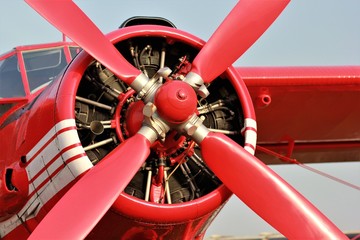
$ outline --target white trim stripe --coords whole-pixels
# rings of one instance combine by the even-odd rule
[[[58,132],[63,129],[67,127],[76,126],[75,121],[74,119],[66,119],[68,120],[64,120],[58,123],[51,129],[49,131],[35,146],[31,149],[27,155],[26,154],[27,159],[31,159],[49,140]]]
[[[253,155],[255,154],[255,151],[257,139],[257,125],[255,120],[250,118],[246,118],[244,121],[244,127],[242,130],[243,134],[245,138],[245,145],[244,149]],[[246,145],[250,145],[251,146],[246,146]]]
[[[253,155],[255,154],[255,150],[251,147],[249,146],[245,146],[244,149],[248,152]]]
[[[82,147],[77,133],[74,119],[67,119],[58,123],[45,134],[37,144],[30,150],[26,156],[30,161],[26,168],[28,175],[29,183],[29,194],[30,198],[22,209],[18,213],[7,220],[0,223],[0,238],[4,236],[26,221],[36,216],[43,206],[61,190],[77,177],[89,169],[93,166]],[[45,166],[51,163],[46,169]]]
[[[257,124],[255,120],[250,118],[245,118],[244,121],[244,128],[252,128],[257,129]]]

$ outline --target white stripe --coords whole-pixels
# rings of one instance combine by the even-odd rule
[[[60,134],[56,139],[57,140],[56,142],[57,146],[59,149],[63,149],[67,147],[72,144],[79,143],[80,141],[78,136],[77,131],[76,129],[71,129],[73,130],[66,131]]]
[[[70,169],[72,173],[76,176],[78,176],[83,173],[89,169],[93,167],[93,165],[87,156],[82,156],[82,157],[74,161],[70,162],[67,166],[69,166]]]
[[[255,150],[257,139],[257,124],[255,120],[251,118],[245,118],[244,121],[244,126],[242,130],[240,131],[243,133],[245,140],[245,144],[251,145],[253,147],[247,146],[245,146],[244,149],[253,155],[255,154]]]
[[[77,134],[75,130],[70,130],[60,134],[57,138],[53,141],[35,158],[33,162],[31,162],[27,168],[28,172],[32,171],[33,175],[29,177],[32,179],[34,175],[43,169],[46,164],[50,161],[63,149],[74,144],[78,143],[77,138],[74,137],[74,134]],[[67,160],[79,154],[85,153],[82,146],[77,146],[70,149],[65,152],[54,161],[48,168],[35,179],[33,183],[33,187],[31,193],[29,190],[29,196],[32,192],[32,191],[42,184],[45,180],[46,182],[54,172],[65,164]],[[88,167],[89,160],[84,162],[86,167]],[[75,173],[77,177],[80,174],[77,170]],[[59,148],[55,145],[62,145],[62,148]],[[42,164],[36,165],[40,160]]]
[[[28,220],[34,217],[38,213],[42,206],[37,197],[38,196],[32,196],[34,197],[30,198],[23,208],[19,211],[19,213],[13,216],[9,219],[5,221],[0,223],[0,237],[4,236],[13,230],[27,220]],[[36,211],[33,210],[37,207]],[[34,213],[35,214],[31,215],[30,214]]]
[[[60,155],[46,170],[42,175],[46,172],[47,172],[46,176],[48,177],[45,179],[48,179],[57,169],[62,168],[63,168],[64,165],[62,159]]]
[[[248,131],[245,131],[244,135],[245,139],[245,143],[249,144],[255,147],[256,146],[257,134],[254,130],[250,129],[246,130]]]
[[[23,209],[19,212],[18,216],[22,218],[24,221],[28,219],[31,214],[33,214],[34,217],[39,211],[40,210],[42,206],[39,200],[37,195],[33,195],[29,200]]]
[[[58,193],[58,191],[54,186],[53,182],[50,181],[45,184],[39,190],[38,188],[37,194],[33,195],[33,197],[28,202],[30,207],[30,203],[31,204],[33,205],[32,209],[38,205],[39,203],[40,205],[34,215],[35,217],[38,211],[54,196]],[[32,212],[28,210],[27,210],[23,212],[22,218],[27,219],[27,216]]]
[[[34,190],[39,187],[42,183],[49,180],[51,174],[57,169],[63,166],[62,162],[61,157],[58,157],[56,161],[47,168],[43,173],[39,175],[39,177],[35,179],[32,185],[33,185],[33,190]],[[29,195],[33,193],[29,191]]]
[[[38,174],[45,166],[47,164],[63,149],[69,146],[74,144],[79,143],[76,131],[75,129],[67,131],[66,131],[57,136],[57,137],[44,148],[26,168],[28,175],[29,180],[32,180],[36,174]],[[57,159],[61,160],[61,158]],[[80,152],[83,153],[84,151]],[[73,135],[76,134],[75,136]]]
[[[244,125],[243,130],[244,130],[249,127],[249,128],[253,128],[257,130],[257,124],[255,120],[250,118],[245,118],[244,121]]]
[[[36,207],[40,202],[41,206],[38,207],[37,212],[40,210],[43,205],[44,205],[61,190],[69,184],[73,180],[79,175],[87,170],[93,166],[87,157],[88,156],[83,156],[71,162],[61,170],[58,174],[53,177],[52,181],[47,183],[37,191],[38,195],[34,195],[19,213],[25,217],[22,218],[28,220],[28,214],[30,214],[34,207]],[[32,204],[33,208],[29,208]]]
[[[68,127],[75,126],[76,126],[76,124],[75,119],[65,119],[67,120],[63,120],[56,124],[55,126],[56,132],[58,132],[63,129]]]
[[[255,150],[257,137],[257,129],[256,122],[254,119],[250,118],[245,118],[244,124],[244,128],[242,130],[243,133],[245,138],[245,144],[251,145],[249,146],[245,146],[244,149],[253,155],[255,154]],[[243,132],[244,131],[246,132]],[[251,146],[253,147],[250,147]]]
[[[246,146],[243,148],[251,154],[254,155],[255,154],[255,150],[249,146]]]
[[[55,194],[61,190],[77,177],[79,172],[83,173],[85,171],[89,169],[89,167],[92,167],[91,163],[87,166],[83,165],[84,161],[89,159],[86,157],[82,157],[80,158],[75,160],[66,165],[63,170],[59,172],[56,176],[54,176],[52,180],[49,185],[48,183],[44,190],[40,195],[41,200],[43,204],[46,204]],[[76,174],[73,173],[75,172]]]
[[[73,126],[77,126],[75,124],[75,120],[73,119],[66,119],[68,120],[64,120],[58,123],[51,129],[49,131],[35,146],[31,149],[27,155],[26,154],[27,159],[31,159],[49,140],[55,135],[55,133],[67,127]]]
[[[250,129],[246,131],[245,131],[244,135],[246,140],[245,142],[254,146],[255,146],[257,138],[257,134],[254,130]]]
[[[69,184],[71,181],[75,179],[75,177],[71,171],[70,170],[68,164],[60,173],[55,176],[52,183],[53,183],[54,188],[58,191],[62,190],[65,186]],[[74,160],[77,161],[79,160]]]
[[[46,146],[29,164],[26,168],[28,175],[29,181],[33,179],[45,166],[47,164],[59,153],[59,149],[53,141]]]
[[[93,166],[91,162],[87,156],[81,156],[68,164],[56,175],[42,187],[29,199],[18,215],[23,219],[21,221],[16,214],[7,220],[0,223],[0,237],[4,236],[26,221],[36,216],[43,206],[62,189],[78,176]],[[38,153],[41,148],[59,131],[68,127],[75,126],[75,119],[68,119],[57,123],[27,154],[27,159],[30,159],[38,154],[26,168],[29,180],[42,170],[46,164],[50,161],[60,152],[65,148],[69,146],[80,142],[79,138],[75,129],[74,129],[61,133],[42,150]],[[68,160],[73,157],[80,154],[85,153],[81,146],[76,146],[76,147],[69,149],[56,159],[33,183],[29,185],[29,195],[34,191],[36,187],[40,186],[44,181],[48,181],[50,175],[52,174]]]
[[[57,194],[59,190],[54,186],[54,182],[48,182],[42,189],[41,193],[39,194],[39,198],[43,206],[44,205],[51,199],[51,198]],[[62,175],[61,173],[62,171],[57,175]],[[56,177],[55,179],[54,177],[54,181],[57,181]]]
[[[73,157],[79,154],[81,154],[85,153],[82,146],[78,146],[74,147],[68,150],[62,154],[62,158],[64,159],[64,162]]]
[[[29,196],[30,194],[30,193],[34,191],[35,189],[33,185],[31,183],[29,186]]]
[[[53,127],[36,145],[32,148],[26,156],[27,161],[28,160],[32,159],[35,154],[52,138],[55,134],[55,127]]]
[[[21,225],[21,222],[17,215],[12,216],[12,217],[5,221],[0,223],[0,239],[8,233],[15,229],[17,226]]]
[[[90,164],[87,168],[84,164],[84,160],[90,160],[86,157],[82,157],[80,158],[75,160],[66,165],[64,169],[57,174],[53,179],[52,183],[56,191],[60,191],[79,175],[78,173],[82,173],[87,170],[92,166],[90,162]],[[76,171],[76,170],[80,170],[81,171]],[[76,175],[74,173],[75,171]]]

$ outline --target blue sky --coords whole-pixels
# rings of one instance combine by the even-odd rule
[[[234,65],[251,66],[282,66],[345,65],[360,65],[360,1],[356,0],[294,0],[265,34]],[[195,1],[135,0],[129,1],[107,0],[79,1],[75,1],[90,17],[104,33],[114,30],[127,18],[138,15],[159,16],[170,19],[178,28],[189,32],[203,39],[207,40],[237,1],[233,0],[221,1],[209,1],[201,0]],[[286,179],[310,200],[343,230],[360,230],[359,216],[360,212],[360,192],[322,177],[296,166],[277,166],[272,168]],[[2,10],[0,16],[0,54],[8,51],[15,46],[60,41],[63,35],[45,21],[22,0],[0,0]],[[255,235],[264,231],[274,231],[236,198],[232,198],[210,228],[207,234],[240,235]],[[340,164],[317,164],[312,166],[360,186],[360,163],[342,163]]]

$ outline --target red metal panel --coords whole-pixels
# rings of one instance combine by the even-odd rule
[[[18,65],[20,70],[22,80],[26,95],[27,98],[29,98],[30,93],[30,89],[27,76],[25,67],[24,60],[22,53],[22,52],[17,50]]]
[[[301,143],[301,152],[304,153],[304,149],[311,148],[312,157],[318,161],[327,161],[325,156],[319,157],[322,152],[329,153],[327,158],[336,152],[338,158],[329,161],[352,161],[360,160],[352,155],[345,154],[340,145],[347,143],[353,151],[357,146],[351,143],[360,144],[360,130],[359,126],[360,116],[360,66],[344,66],[342,67],[269,67],[237,68],[248,88],[254,102],[258,125],[258,143],[265,145],[271,144],[271,148],[278,148],[289,142],[295,142],[294,152],[300,151],[299,143]],[[305,150],[305,154],[301,155],[303,161],[308,161]],[[264,95],[268,103],[264,105]],[[323,143],[327,143],[325,151]],[[314,155],[317,151],[319,156]]]

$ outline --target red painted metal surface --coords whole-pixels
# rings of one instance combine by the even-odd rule
[[[116,227],[117,231],[122,234],[131,228],[149,231],[154,230],[155,234],[173,237],[172,233],[182,234],[184,238],[203,233],[203,226],[217,211],[230,195],[226,187],[223,186],[205,197],[190,203],[169,205],[162,205],[145,202],[123,194],[115,202],[111,211],[105,215],[104,219],[100,223],[91,233],[90,236],[99,236],[107,233],[105,226],[111,226]],[[26,132],[35,138],[26,140],[27,147],[22,146],[21,152],[26,152],[26,149],[35,144],[42,135],[57,121],[73,117],[74,101],[76,89],[82,75],[86,67],[92,59],[86,53],[82,53],[70,68],[61,83],[59,80],[54,83],[51,88],[47,89],[38,100],[34,104],[34,111],[30,115],[30,125],[34,126],[33,131]],[[195,38],[178,30],[172,30],[172,32],[165,28],[155,27],[151,30],[145,30],[140,27],[135,27],[124,30],[119,30],[109,35],[116,41],[143,34],[156,35],[169,34],[171,37],[184,39],[191,44],[200,47],[202,43]],[[232,68],[227,71],[241,99],[246,98],[247,94],[244,87],[243,82],[239,81],[239,73]],[[25,223],[28,229],[33,229],[42,218],[46,215],[46,211],[42,210],[43,213],[38,215],[37,220],[32,220]],[[243,101],[246,116],[251,116],[254,120],[253,111],[249,102]],[[23,226],[19,226],[13,233],[7,236],[24,236],[25,232],[28,234],[28,230],[24,231]],[[50,209],[61,196],[64,193],[59,193],[55,200],[46,205],[46,209]],[[163,228],[158,229],[165,221],[171,230],[165,234]],[[115,219],[121,221],[127,222],[130,224],[118,226],[112,221]],[[10,132],[14,132],[14,128],[10,125],[6,128]],[[134,218],[138,219],[136,223],[129,220]],[[55,116],[49,116],[48,112],[53,112]],[[245,77],[247,84],[249,80]],[[107,216],[112,214],[112,218]],[[132,233],[137,232],[134,229]]]
[[[155,99],[155,105],[159,114],[167,121],[174,123],[180,123],[186,121],[196,111],[197,103],[197,98],[196,94],[189,84],[179,81],[172,81],[166,83],[156,92]]]
[[[29,239],[44,239],[51,238],[56,231],[58,238],[66,238],[81,239],[85,238],[88,234],[107,211],[132,178],[149,155],[150,142],[142,135],[136,134],[120,145],[107,156],[106,160],[102,161],[84,175],[60,200],[50,211],[31,235]],[[58,232],[59,227],[62,231]]]
[[[120,218],[124,218],[136,219],[132,226],[135,228],[145,225],[152,226],[155,231],[161,233],[161,229],[163,225],[172,226],[167,239],[171,239],[175,231],[178,237],[184,239],[194,237],[194,232],[188,231],[183,232],[181,229],[190,224],[188,219],[198,219],[203,225],[198,226],[199,231],[195,234],[200,237],[206,229],[205,227],[225,201],[229,198],[231,194],[225,186],[221,187],[201,198],[194,201],[177,204],[159,204],[148,202],[123,194],[115,202],[111,210],[120,214]],[[74,106],[74,101],[69,101],[65,99],[75,98],[74,94],[83,72],[92,59],[84,52],[80,54],[67,71],[60,86],[58,96],[64,99],[64,101],[69,103],[57,105],[62,108],[57,111],[59,115],[59,120],[74,116],[73,110]],[[107,36],[114,43],[130,38],[140,36],[162,36],[166,35],[170,39],[183,41],[192,46],[199,48],[205,43],[201,40],[189,34],[179,30],[158,26],[153,26],[149,29],[141,26],[135,26],[117,30]],[[239,75],[231,66],[227,72],[229,78],[240,97],[244,110],[244,114],[246,118],[254,119],[254,111],[243,81],[239,81]],[[103,229],[96,227],[90,235],[97,234],[106,234]],[[120,232],[128,231],[127,226],[117,226]],[[104,221],[108,224],[116,224],[109,222]]]
[[[275,20],[287,5],[291,1],[287,0],[276,1],[258,0],[250,0],[246,1],[239,1],[229,14],[214,33],[201,51],[193,61],[193,69],[192,71],[200,75],[205,82],[209,82],[222,73],[229,66],[251,47]]]
[[[256,213],[286,237],[292,239],[347,239],[345,235],[318,210],[307,200],[269,168],[259,160],[247,152],[236,143],[224,135],[216,133],[209,133],[207,137],[201,142],[201,149],[204,159],[208,165],[231,191],[236,195]],[[226,161],[219,161],[219,159],[226,159]],[[308,228],[299,226],[312,226]]]
[[[130,197],[123,193],[116,201],[111,211],[119,213],[119,219],[125,217],[129,219],[140,216],[136,222],[132,222],[132,226],[136,228],[144,225],[149,226],[157,232],[161,233],[162,230],[156,228],[165,224],[173,230],[167,233],[169,239],[176,235],[180,238],[190,238],[194,236],[203,236],[206,229],[207,223],[231,194],[226,187],[222,186],[201,199],[187,203],[182,204],[164,205],[146,202]],[[83,51],[77,58],[69,68],[62,79],[58,79],[38,98],[33,107],[35,110],[30,113],[29,123],[33,127],[25,131],[28,136],[34,136],[31,140],[27,140],[26,148],[22,149],[22,152],[26,152],[39,141],[39,138],[44,135],[55,123],[65,119],[74,118],[74,107],[76,89],[86,68],[93,59]],[[199,48],[204,43],[200,40],[179,30],[170,30],[167,28],[156,26],[150,30],[145,30],[141,27],[136,27],[125,29],[121,29],[111,34],[113,41],[119,41],[131,37],[146,35],[162,36],[167,34],[174,39],[179,39]],[[73,184],[69,184],[68,187],[61,191],[50,201],[44,206],[34,219],[29,220],[14,230],[12,234],[6,235],[5,239],[15,236],[27,237],[30,232],[34,230],[37,224],[47,213],[70,187]],[[233,83],[238,92],[243,92],[245,88],[242,82],[238,82],[237,72],[233,68],[229,68],[229,78]],[[91,234],[106,234],[103,228],[95,228]],[[249,102],[243,103],[246,109],[245,116],[251,116]],[[116,227],[123,232],[129,230],[128,226],[122,225]],[[102,222],[108,225],[113,223],[108,221],[106,216]],[[26,235],[17,235],[25,233],[21,230],[26,225]],[[13,133],[16,131],[9,129]],[[143,221],[147,223],[140,223]],[[197,223],[195,226],[193,222]]]
[[[231,193],[224,185],[199,199],[181,204],[160,204],[144,201],[130,196],[123,193],[118,197],[130,177],[138,169],[148,153],[149,143],[140,135],[136,135],[104,159],[94,168],[87,173],[72,187],[74,180],[63,188],[40,209],[35,218],[25,221],[3,239],[26,238],[46,215],[45,222],[35,231],[34,238],[42,234],[65,233],[64,228],[73,236],[83,238],[101,218],[99,223],[91,232],[88,238],[111,237],[137,238],[156,237],[167,239],[178,238],[182,239],[199,238],[203,237],[207,227]],[[295,237],[306,232],[307,236],[317,238],[335,236],[341,238],[342,234],[317,210],[263,164],[227,138],[217,134],[209,134],[201,144],[204,157],[209,164],[231,189],[269,222],[289,237]],[[88,53],[82,52],[67,70],[62,79],[58,79],[34,101],[29,111],[3,126],[0,132],[0,145],[8,147],[1,154],[0,169],[1,176],[7,167],[16,165],[29,150],[58,123],[64,120],[74,119],[75,96],[80,81],[86,68],[93,59]],[[113,44],[132,37],[143,36],[167,36],[168,41],[180,41],[199,49],[204,45],[203,41],[191,35],[175,29],[158,26],[137,26],[118,30],[104,37],[85,15],[70,1],[63,1],[51,6],[45,15],[61,28],[66,30],[71,38],[76,38],[81,45],[129,84],[140,72],[132,67],[117,69],[123,62],[122,56],[114,52]],[[245,73],[230,67],[225,73],[229,78],[240,98],[244,113],[244,118],[255,122],[255,115],[251,100],[244,84],[238,76],[242,73],[253,95],[260,98],[259,109],[265,110],[272,107],[282,95],[276,91],[263,91],[261,80],[250,82]],[[239,54],[246,50],[262,33],[278,14],[279,8],[275,7],[277,13],[269,17],[267,22],[251,36],[241,50],[235,51]],[[220,68],[215,64],[216,69],[204,78],[209,80],[223,72],[227,65]],[[73,14],[66,13],[66,18],[60,19],[56,7],[68,7]],[[65,217],[60,222],[71,226],[62,226],[60,233],[58,218],[64,213],[72,216]],[[228,64],[234,60],[224,52],[220,57]],[[43,11],[42,6],[46,1],[29,1]],[[256,125],[249,124],[243,131],[256,131]],[[269,87],[275,87],[283,81],[269,81]],[[209,47],[217,50],[208,54],[214,58],[219,50],[218,46]],[[86,40],[77,30],[85,27]],[[21,195],[16,200],[18,209],[22,204]],[[203,56],[197,61],[204,62],[210,60]],[[284,88],[296,93],[297,87]],[[138,123],[131,127],[131,131],[136,132]],[[231,18],[237,15],[235,10],[228,21],[234,23]],[[279,2],[279,6],[285,7],[287,1]],[[77,18],[73,21],[67,20],[69,15]],[[228,159],[228,162],[215,161],[220,158]],[[131,161],[134,156],[140,157],[135,163]],[[75,130],[75,125],[62,131]],[[274,201],[284,203],[274,207]],[[25,165],[29,165],[34,160],[28,159]],[[25,187],[21,192],[23,197],[27,191]],[[227,36],[218,36],[220,42]],[[52,208],[61,198],[60,205]],[[230,25],[218,32],[227,31]],[[262,95],[253,94],[259,89]],[[105,214],[113,201],[115,201],[110,210]],[[130,157],[118,159],[118,155]],[[50,181],[56,173],[44,181]],[[32,195],[41,190],[39,186]],[[330,89],[334,90],[344,91],[335,87]],[[245,146],[256,146],[245,142]],[[24,177],[20,170],[19,179]],[[244,161],[234,161],[235,157]],[[277,219],[279,212],[283,218]],[[314,227],[304,229],[304,225]],[[268,197],[263,200],[259,195]],[[82,19],[77,23],[78,15]],[[5,142],[6,138],[14,141]],[[92,216],[85,215],[92,211]],[[234,42],[228,45],[233,48]],[[283,110],[288,108],[279,107]]]
[[[144,121],[143,109],[145,105],[142,101],[137,101],[139,102],[131,103],[129,106],[126,113],[126,119],[125,126],[128,136],[132,136],[137,133],[140,129],[142,125],[143,119]],[[117,131],[121,136],[123,135],[121,132],[120,127],[119,125],[119,130]],[[120,117],[120,114],[116,114],[119,115]],[[119,122],[119,120],[116,121]],[[123,136],[122,139],[124,139]]]
[[[79,46],[72,42],[53,42],[51,43],[47,43],[37,44],[18,46],[14,47],[13,50],[3,54],[0,54],[0,60],[2,60],[4,58],[6,58],[18,51],[27,51],[52,48],[61,47]]]
[[[29,45],[15,47],[13,50],[7,53],[0,55],[0,61],[15,55],[17,56],[18,64],[21,76],[21,80],[24,87],[25,95],[24,97],[0,98],[0,104],[14,104],[7,112],[0,116],[0,123],[4,121],[7,117],[20,108],[32,100],[42,92],[43,88],[33,93],[30,93],[29,85],[26,71],[24,63],[23,54],[25,52],[37,50],[43,50],[53,48],[58,48],[63,47],[66,53],[69,49],[69,47],[77,47],[77,45],[73,43],[69,42],[58,42],[54,43],[50,43]],[[71,59],[67,57],[67,63],[70,63]]]
[[[48,114],[50,113],[54,113],[54,102],[48,99],[50,89],[44,91],[41,98],[34,102],[30,112],[27,108],[23,114],[19,115],[18,119],[10,118],[21,111],[21,108],[15,110],[15,112],[11,110],[11,115],[7,115],[6,121],[1,122],[0,137],[1,150],[0,157],[0,175],[5,176],[4,171],[9,168],[14,168],[17,164],[23,172],[27,161],[25,157],[26,153],[39,142],[42,137],[55,125],[54,118],[54,114]],[[24,175],[20,181],[15,183],[18,191],[14,192],[2,191],[6,196],[1,196],[1,199],[8,199],[12,194],[16,198],[12,200],[12,204],[8,204],[0,205],[8,212],[15,203],[17,209],[20,210],[24,204],[31,196],[27,194],[28,190],[29,184],[28,179],[24,180]],[[10,234],[5,236],[4,239],[22,239],[27,237],[34,228],[41,219],[46,213],[43,209],[37,214],[37,218],[32,219],[14,229]],[[24,188],[23,184],[28,185],[28,187]]]
[[[360,67],[356,66],[320,67],[240,67],[236,69],[244,80],[255,103],[265,95],[269,97],[271,102],[265,106],[255,105],[255,110],[258,121],[258,144],[287,155],[289,151],[292,156],[302,162],[359,161],[358,149],[360,145],[360,132],[358,125],[360,118]],[[275,158],[259,153],[259,157],[268,163],[281,163]],[[289,146],[293,144],[293,151]]]
[[[91,55],[107,67],[116,75],[128,84],[131,84],[136,77],[140,74],[140,70],[134,67],[120,55],[116,49],[103,34],[94,24],[77,6],[72,0],[50,2],[38,0],[27,0],[26,2],[48,21],[69,37]],[[62,11],[59,9],[66,9],[66,11]]]

